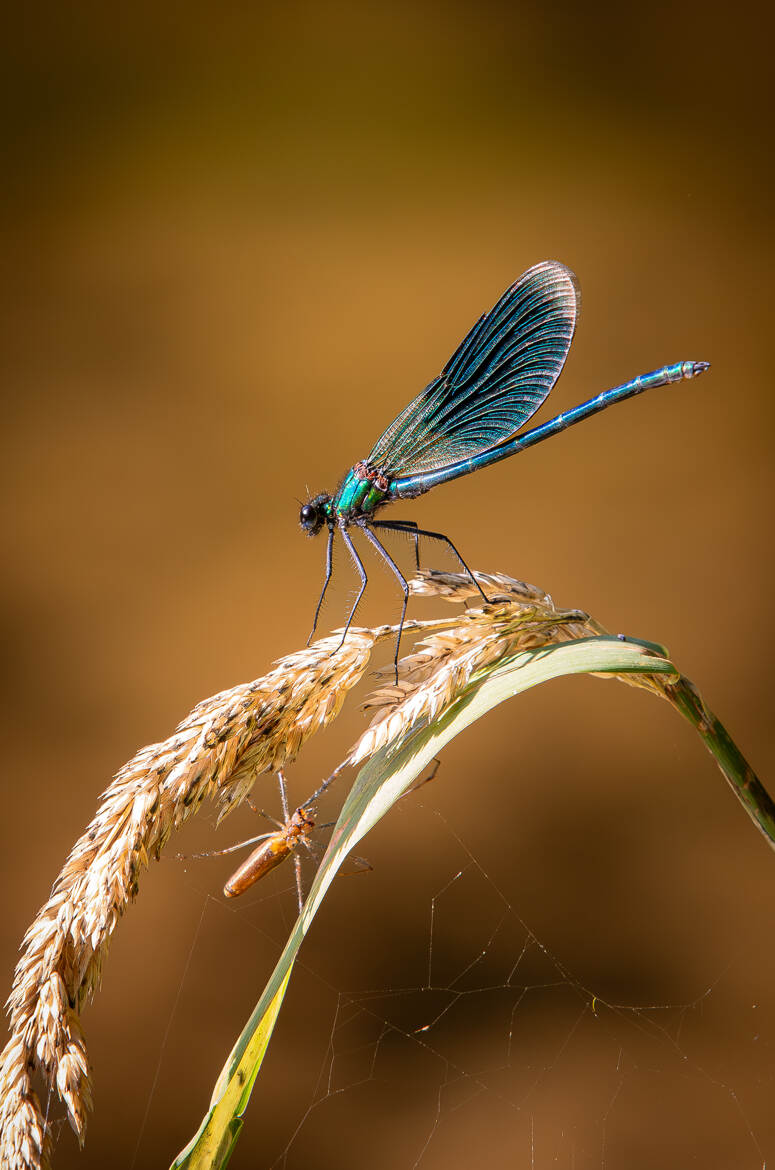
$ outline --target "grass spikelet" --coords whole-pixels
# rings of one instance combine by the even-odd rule
[[[278,661],[267,675],[200,702],[167,740],[141,749],[118,773],[104,793],[93,820],[72,849],[47,900],[25,935],[9,1001],[11,1036],[0,1057],[0,1165],[6,1170],[41,1170],[50,1158],[50,1134],[33,1081],[37,1075],[49,1092],[58,1094],[81,1144],[91,1103],[88,1060],[79,1013],[96,990],[110,937],[118,921],[137,892],[141,870],[207,797],[217,802],[220,819],[246,797],[258,775],[290,765],[309,737],[332,721],[367,668],[375,644],[396,634],[395,626],[351,630],[342,646],[338,632]],[[231,1094],[241,1117],[280,1005],[297,949],[345,853],[389,808],[414,779],[423,752],[464,726],[460,703],[471,701],[470,720],[527,686],[564,672],[549,659],[568,661],[567,670],[600,671],[665,698],[695,726],[749,814],[772,845],[775,840],[775,806],[724,729],[688,680],[680,675],[661,648],[643,642],[625,647],[582,611],[557,609],[548,593],[502,575],[476,574],[492,601],[484,606],[470,579],[459,575],[425,572],[411,582],[413,594],[474,605],[461,614],[440,620],[407,622],[404,630],[420,632],[421,640],[401,662],[398,686],[382,681],[368,700],[373,719],[344,762],[355,765],[369,760],[348,797],[303,912],[250,1026],[233,1051],[201,1133],[175,1165],[213,1165],[199,1157],[211,1137],[217,1144],[231,1132],[226,1098]],[[261,1034],[258,1057],[249,1049]],[[524,684],[511,681],[522,671]]]
[[[375,709],[371,724],[350,753],[347,761],[354,766],[399,737],[420,720],[432,721],[466,685],[478,671],[520,651],[601,633],[601,628],[580,610],[556,610],[550,596],[536,587],[501,575],[476,573],[493,604],[466,611],[451,628],[426,635],[412,654],[402,660],[399,686],[386,685],[374,691],[364,706]],[[413,580],[413,593],[461,602],[480,596],[467,577],[426,571]]]
[[[89,1064],[78,1015],[97,987],[110,936],[138,888],[140,872],[152,856],[157,858],[170,836],[209,796],[219,802],[221,817],[243,799],[259,774],[291,763],[309,737],[332,720],[367,667],[374,644],[394,632],[390,627],[351,630],[343,646],[337,633],[283,659],[264,677],[222,692],[196,706],[169,739],[143,748],[121,769],[103,795],[94,818],[69,855],[48,899],[25,935],[9,1001],[11,1036],[0,1057],[0,1164],[6,1170],[36,1170],[46,1164],[49,1151],[44,1115],[33,1087],[33,1076],[39,1072],[49,1090],[57,1092],[81,1144],[91,1103]]]
[[[345,762],[356,766],[421,724],[435,720],[484,670],[530,649],[589,638],[611,638],[605,627],[580,610],[558,611],[549,595],[534,586],[500,574],[475,573],[493,603],[466,612],[453,627],[426,634],[412,654],[402,660],[400,685],[379,687],[364,704],[374,710],[371,724],[356,744]],[[769,844],[775,849],[775,803],[718,719],[708,707],[692,682],[676,670],[672,673],[600,673],[599,678],[614,679],[662,698],[695,727],[736,795]],[[480,596],[471,581],[462,575],[432,572],[419,573],[412,583],[413,594],[466,603]],[[668,656],[664,647],[641,642],[657,654]]]

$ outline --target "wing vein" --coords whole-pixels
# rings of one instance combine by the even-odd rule
[[[396,418],[377,441],[368,460],[394,478],[436,470],[464,458],[472,457],[502,442],[519,430],[540,407],[560,374],[573,339],[580,297],[575,276],[564,265],[550,260],[527,270],[503,295],[493,308],[481,317],[460,344],[439,374]]]

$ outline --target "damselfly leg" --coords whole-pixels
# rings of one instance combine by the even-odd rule
[[[313,625],[307,641],[307,647],[310,644],[317,628],[319,617],[326,593],[331,579],[333,567],[333,557],[334,527],[333,523],[329,523],[328,528],[328,536],[326,552],[326,566],[325,577],[322,589],[317,605],[314,616]]]
[[[479,592],[486,603],[490,601],[471,570],[454,544],[445,534],[419,528],[416,523],[409,521],[373,521],[372,528],[385,529],[401,532],[406,532],[415,537],[415,548],[417,568],[419,569],[419,558],[418,543],[421,536],[444,543],[450,548]]]
[[[398,665],[400,646],[409,595],[409,588],[408,583],[393,559],[367,524],[359,520],[358,525],[394,574],[402,588],[403,594],[403,600],[394,655],[395,681],[398,686]]]
[[[365,568],[345,525],[341,524],[340,529],[344,541],[350,553],[361,580],[361,585],[347,620],[339,646],[342,646],[366,588],[368,580]]]

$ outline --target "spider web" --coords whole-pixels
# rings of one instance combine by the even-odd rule
[[[403,883],[395,887],[395,839],[382,843],[378,832],[363,843],[375,871],[360,878],[339,878],[301,951],[273,1040],[258,1080],[233,1163],[292,1170],[303,1167],[436,1168],[479,1166],[619,1170],[692,1166],[759,1170],[773,1164],[775,1059],[771,972],[765,961],[757,972],[748,952],[731,941],[727,951],[706,949],[688,975],[673,978],[651,960],[647,923],[638,953],[643,971],[618,970],[596,954],[599,939],[580,934],[582,948],[550,945],[556,931],[531,926],[539,900],[527,888],[510,895],[496,876],[489,824],[478,837],[468,822],[462,832],[421,795],[404,807],[404,823],[395,825],[408,850]],[[296,915],[293,867],[287,863],[236,903],[224,904],[205,894],[208,915],[226,916],[245,943],[238,965],[252,969],[249,945],[252,934],[265,961],[267,938],[279,948]],[[555,882],[550,858],[535,884]],[[186,868],[196,888],[205,889],[201,870]]]
[[[716,1044],[728,1018],[733,960],[711,975],[686,1002],[624,1003],[579,979],[533,930],[478,857],[444,817],[436,811],[431,817],[457,862],[442,882],[420,900],[426,920],[424,948],[395,958],[394,969],[411,972],[416,981],[345,991],[336,976],[320,975],[321,953],[302,955],[304,974],[330,991],[328,1032],[317,1005],[303,1027],[314,1052],[297,1050],[290,1069],[279,1029],[263,1070],[252,1107],[262,1119],[261,1164],[285,1170],[314,1165],[387,1167],[496,1166],[594,1168],[703,1165],[766,1168],[774,1130],[759,1095],[771,1096],[775,1078],[771,1048],[755,1032],[757,1003],[737,1004],[749,1012],[731,1056],[719,1057]],[[313,999],[298,968],[283,1012],[303,1016]],[[260,1093],[288,1077],[288,1108],[274,1112],[274,1133]],[[294,898],[285,874],[283,898]],[[752,1079],[759,1086],[750,1102]]]

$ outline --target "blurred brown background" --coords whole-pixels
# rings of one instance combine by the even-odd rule
[[[3,730],[2,974],[8,988],[20,938],[111,775],[141,744],[163,738],[200,698],[264,672],[273,658],[304,644],[322,578],[324,547],[299,535],[297,497],[328,488],[441,366],[467,329],[526,266],[556,256],[577,271],[585,294],[580,326],[566,371],[540,419],[632,375],[684,357],[712,360],[707,377],[620,407],[525,456],[438,490],[401,513],[451,533],[472,565],[524,577],[617,630],[666,643],[773,791],[775,783],[770,669],[772,442],[770,36],[758,9],[698,5],[294,4],[277,7],[28,10],[5,35],[2,341],[4,416]],[[438,780],[388,818],[366,842],[373,874],[338,880],[305,946],[232,1165],[303,1167],[758,1167],[775,1156],[774,862],[692,730],[648,696],[588,678],[558,682],[501,709],[446,750]],[[165,1166],[197,1127],[217,1072],[273,965],[295,911],[289,869],[233,907],[219,897],[229,860],[176,863],[174,844],[115,936],[100,997],[85,1015],[97,1099],[83,1155],[65,1126],[56,1166]],[[290,778],[297,802],[335,765],[364,724],[354,700],[332,730],[310,744]],[[205,809],[177,847],[206,850],[258,831],[247,810],[218,830]],[[376,566],[362,620],[392,620],[399,610],[395,585]],[[423,1033],[449,999],[425,991],[433,904],[432,982],[447,984],[485,952],[460,985],[468,994]],[[342,562],[324,623],[340,625],[355,579]],[[513,980],[533,988],[522,998],[504,984],[531,937]],[[645,1013],[590,1009],[590,995]],[[276,810],[273,780],[265,778],[256,799]]]

